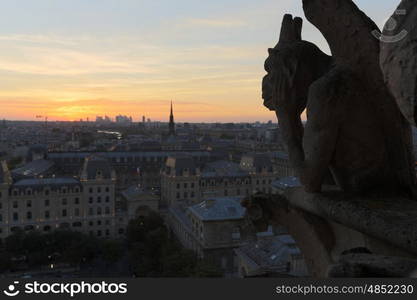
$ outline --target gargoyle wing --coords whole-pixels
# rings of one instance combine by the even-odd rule
[[[379,40],[373,35],[377,32],[380,32],[376,24],[369,18],[350,0],[303,0],[303,6],[306,18],[319,29],[329,44],[335,62],[340,63],[345,63],[353,67],[357,67],[369,74],[368,71],[375,71],[375,66],[379,60]]]
[[[417,95],[417,0],[403,0],[394,14],[390,19],[385,27],[382,37],[381,44],[381,55],[380,60],[381,68],[384,74],[384,79],[396,100],[399,107],[404,116],[411,124],[416,125],[417,117],[417,103],[416,99]]]

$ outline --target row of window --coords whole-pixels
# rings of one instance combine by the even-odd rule
[[[34,230],[36,228],[32,225],[28,225],[23,228],[21,228],[17,226],[11,228],[11,232],[14,232],[21,229],[28,231]],[[60,225],[59,223],[59,228],[67,229],[71,227],[71,224],[67,223],[61,223]],[[51,228],[56,226],[46,225],[43,227],[43,231],[47,232],[52,230],[53,229]],[[80,222],[74,222],[73,224],[72,222],[72,227],[78,228],[82,227],[82,223]],[[106,236],[110,235],[110,230],[106,228],[105,233]],[[105,224],[106,225],[110,225],[110,221],[106,219]],[[122,232],[119,228],[119,234],[125,233],[123,229]],[[94,226],[94,223],[90,222],[88,226]],[[97,221],[97,225],[101,225],[101,221]],[[0,228],[0,233],[2,233],[2,228]],[[97,233],[101,232],[101,230],[98,230]]]
[[[102,197],[100,196],[99,196],[96,198],[96,202],[99,203],[103,202],[102,201]],[[108,196],[106,196],[104,200],[106,203],[110,202],[110,197]],[[93,197],[89,197],[89,202],[91,205],[94,201],[94,198]]]
[[[13,196],[20,196],[25,195],[29,196],[37,194],[40,194],[35,192],[30,189],[22,190],[15,189],[11,192]],[[80,191],[81,191],[79,187],[77,187],[73,189],[69,189],[65,187],[62,188],[58,190],[58,192],[63,194],[70,193],[80,193]],[[97,193],[101,193],[102,192],[102,188],[101,187],[97,187],[96,189]],[[50,194],[50,190],[44,190],[44,195],[46,195],[46,196]],[[104,191],[106,192],[110,192],[110,188],[105,186]],[[94,190],[91,186],[91,188],[89,188],[89,192],[93,194]],[[2,193],[0,191],[0,198],[2,197]]]
[[[75,205],[79,205],[80,203],[80,198],[77,197],[73,199],[73,204]],[[66,204],[67,206],[69,202],[67,198],[63,198],[61,201],[61,204],[65,206]],[[19,208],[19,202],[17,201],[13,201],[12,206],[15,209]],[[27,208],[31,208],[32,206],[32,200],[27,200],[26,202],[26,206]],[[51,200],[48,199],[44,200],[44,205],[45,207],[49,207],[50,205],[50,201]],[[97,204],[102,202],[102,198],[103,197],[99,196],[96,199]],[[107,196],[103,199],[106,203],[110,202],[110,198],[111,197]],[[89,197],[89,202],[90,204],[94,202],[94,198],[93,197]],[[2,204],[0,201],[0,209],[2,209]]]
[[[188,192],[184,192],[183,195],[183,199],[191,198],[195,198],[195,194],[193,191],[189,194]],[[182,198],[181,197],[181,193],[179,192],[177,192],[176,197],[178,199]]]
[[[110,207],[105,207],[104,211],[101,207],[99,207],[95,210],[95,212],[93,208],[89,208],[88,215],[93,216],[96,212],[96,215],[102,215],[103,213],[106,215],[110,215],[111,211]],[[19,213],[15,211],[12,215],[12,220],[16,222],[19,221]],[[33,212],[29,211],[27,212],[26,213],[26,220],[32,220],[33,216]],[[80,217],[80,211],[79,207],[74,209],[74,214],[72,214],[76,217]],[[68,210],[64,208],[61,212],[61,217],[67,217],[68,215]],[[44,214],[44,218],[49,220],[50,216],[50,211],[45,211]],[[3,220],[3,216],[4,215],[0,214],[0,222],[4,221]]]
[[[195,186],[195,184],[193,183],[191,183],[189,184],[190,188],[194,188]],[[183,183],[183,187],[186,188],[188,188],[188,183]],[[177,183],[177,189],[180,189],[181,188],[181,184],[179,183]]]
[[[97,193],[101,193],[102,192],[102,188],[101,187],[97,187],[96,190]],[[110,192],[110,188],[109,187],[105,187],[104,189],[106,193]],[[89,193],[94,193],[94,188],[92,187],[89,188]]]
[[[16,189],[13,189],[12,194],[14,196],[29,196],[37,194],[41,194],[29,189],[23,190]],[[66,194],[69,193],[80,193],[80,189],[81,188],[77,187],[73,189],[68,189],[65,187],[64,187],[60,189],[59,188],[58,193]],[[50,190],[44,190],[43,194],[47,196],[50,195]],[[0,196],[1,198],[1,194]]]

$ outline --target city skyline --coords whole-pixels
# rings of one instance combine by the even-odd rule
[[[287,0],[281,1],[263,0],[258,2],[230,0],[201,3],[185,0],[173,4],[168,1],[113,1],[52,1],[25,1],[24,11],[18,1],[9,1],[3,4],[0,21],[0,72],[3,78],[0,88],[1,119],[16,120],[36,120],[36,115],[48,116],[50,120],[70,121],[88,118],[93,121],[97,115],[127,115],[138,121],[145,115],[153,120],[167,121],[170,101],[174,100],[176,121],[181,122],[247,122],[275,120],[274,114],[262,107],[261,90],[261,80],[264,75],[263,62],[267,54],[266,48],[274,46],[277,30],[280,26],[280,20],[277,16],[288,12],[302,16],[301,1]],[[381,1],[377,5],[357,0],[357,4],[381,26],[395,9],[399,1],[389,0]],[[306,23],[304,36],[328,52],[326,43],[314,27]]]

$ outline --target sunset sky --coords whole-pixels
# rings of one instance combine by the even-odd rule
[[[170,100],[174,100],[176,120],[180,122],[230,122],[275,120],[274,114],[262,107],[261,90],[261,80],[264,75],[263,64],[267,54],[267,48],[276,45],[283,13],[291,13],[302,16],[301,0],[215,0],[207,1],[185,0],[21,0],[2,0],[0,6],[0,118],[11,120],[34,120],[36,115],[48,116],[50,120],[63,120],[94,119],[96,115],[106,115],[127,114],[137,121],[143,114],[154,120],[167,121]],[[356,0],[358,5],[381,26],[396,8],[400,0]],[[312,26],[306,25],[302,37],[316,43],[328,53],[327,47],[320,35]]]

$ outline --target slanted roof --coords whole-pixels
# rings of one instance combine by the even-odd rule
[[[248,258],[257,265],[265,270],[274,270],[276,271],[281,269],[282,272],[286,272],[287,262],[290,262],[293,255],[299,256],[301,253],[294,240],[290,235],[281,235],[269,238],[262,238],[257,241],[248,243],[238,248],[237,253],[243,255]]]
[[[273,182],[272,185],[273,187],[277,189],[284,190],[290,188],[299,187],[301,186],[301,182],[300,182],[298,177],[286,177],[281,179],[280,179]]]
[[[93,155],[85,159],[82,177],[83,179],[92,180],[99,178],[97,177],[104,179],[111,179],[112,177],[112,169],[110,164],[108,160],[105,158],[98,155]]]
[[[62,177],[64,178],[51,178],[31,179],[23,179],[16,182],[13,186],[17,187],[36,186],[57,185],[79,185],[80,183],[79,181],[73,178],[66,178]]]
[[[245,169],[252,169],[267,168],[271,166],[272,164],[271,159],[267,154],[259,153],[252,153],[250,154],[246,154],[242,156],[241,163],[241,167]]]
[[[172,156],[171,156],[167,159],[165,167],[165,170],[170,174],[174,174],[175,172],[175,175],[179,176],[184,173],[183,172],[187,171],[191,174],[196,174],[197,168],[194,158],[188,155],[180,154]]]
[[[235,177],[244,176],[248,175],[248,173],[240,168],[239,164],[229,161],[223,160],[219,160],[221,161],[210,162],[205,165],[202,173],[202,177]]]
[[[206,200],[196,205],[187,208],[199,218],[204,221],[228,220],[232,220],[243,219],[245,214],[246,210],[240,203],[243,197],[219,197]]]
[[[54,165],[53,161],[41,159],[42,160],[36,160],[26,164],[23,166],[19,168],[12,170],[12,174],[15,176],[34,177],[38,176],[46,172],[51,169]]]

